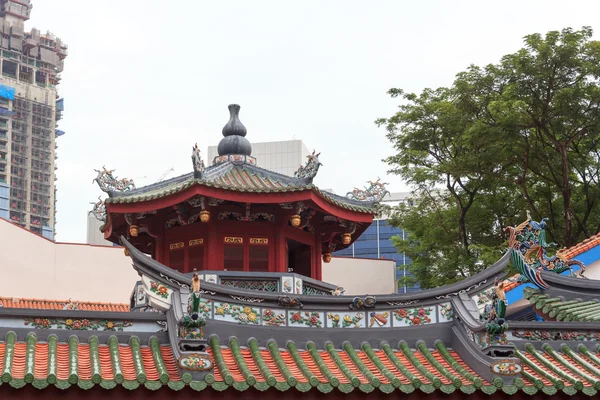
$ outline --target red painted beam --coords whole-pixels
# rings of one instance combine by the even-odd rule
[[[273,204],[285,202],[311,201],[323,211],[330,214],[350,221],[371,223],[373,219],[373,215],[368,213],[361,213],[348,210],[333,204],[314,191],[310,190],[295,192],[291,192],[279,193],[275,192],[267,193],[238,192],[213,188],[205,186],[195,185],[180,192],[158,199],[147,201],[132,203],[106,203],[107,213],[128,213],[146,212],[170,207],[187,200],[196,195],[211,197],[228,201],[247,203],[254,203]]]

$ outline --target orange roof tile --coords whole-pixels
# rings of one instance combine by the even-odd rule
[[[599,245],[600,245],[600,232],[599,234],[594,235],[589,238],[585,239],[581,242],[567,249],[562,250],[566,258],[567,259],[571,259]]]
[[[42,299],[18,298],[0,297],[0,307],[7,308],[36,309],[58,310],[69,309],[70,305],[74,310],[87,311],[120,312],[130,312],[130,304],[99,302],[82,302],[67,300],[52,300]]]

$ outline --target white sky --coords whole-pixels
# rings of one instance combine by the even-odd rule
[[[217,145],[228,116],[227,104],[238,103],[242,107],[240,115],[251,142],[302,139],[309,148],[320,150],[323,166],[314,182],[342,194],[380,175],[394,192],[407,189],[397,177],[385,176],[388,168],[381,160],[393,153],[383,128],[375,127],[375,118],[392,116],[398,103],[385,93],[394,86],[419,93],[423,88],[451,85],[454,75],[472,63],[480,65],[498,61],[501,56],[521,48],[523,35],[593,25],[600,14],[600,1],[501,1],[493,2],[471,1],[319,1],[285,2],[280,1],[114,0],[34,0],[31,20],[25,26],[53,32],[70,46],[58,93],[66,99],[64,117],[59,127],[67,133],[58,140],[58,210],[57,241],[85,242],[87,211],[101,192],[92,181],[101,165],[116,169],[117,176],[133,178],[139,186],[151,183],[173,166],[171,177],[191,171],[191,147],[197,141],[204,156],[208,145]]]

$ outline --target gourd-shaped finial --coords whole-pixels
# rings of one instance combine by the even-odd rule
[[[236,104],[229,105],[230,119],[224,127],[222,133],[224,137],[220,142],[217,149],[219,156],[230,155],[235,155],[233,154],[250,156],[252,151],[251,143],[245,138],[247,132],[246,128],[239,119],[240,106]]]

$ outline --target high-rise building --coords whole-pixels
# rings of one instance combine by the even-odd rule
[[[67,46],[58,38],[48,32],[43,34],[38,30],[24,31],[24,24],[29,18],[32,7],[30,0],[0,0],[0,176],[0,216],[49,239],[54,239],[56,224],[56,147],[56,138],[65,133],[57,129],[57,122],[61,119],[64,104],[57,94],[57,88],[67,52]]]
[[[405,254],[399,253],[397,249],[393,244],[391,238],[397,236],[404,238],[407,234],[403,229],[391,226],[388,222],[387,218],[383,217],[375,220],[351,246],[347,248],[334,253],[335,256],[341,256],[359,258],[391,259],[396,261],[396,281],[411,275],[409,268],[411,261]],[[389,193],[382,201],[382,203],[391,206],[396,206],[407,199],[410,193],[408,192]],[[410,286],[398,284],[398,292],[403,293],[413,292],[420,290],[418,286]]]
[[[286,141],[252,143],[252,153],[256,160],[258,166],[274,172],[289,176],[293,176],[300,166],[305,164],[306,158],[310,153],[309,150],[302,140],[290,140]],[[209,164],[218,154],[217,146],[209,146],[207,154]]]

